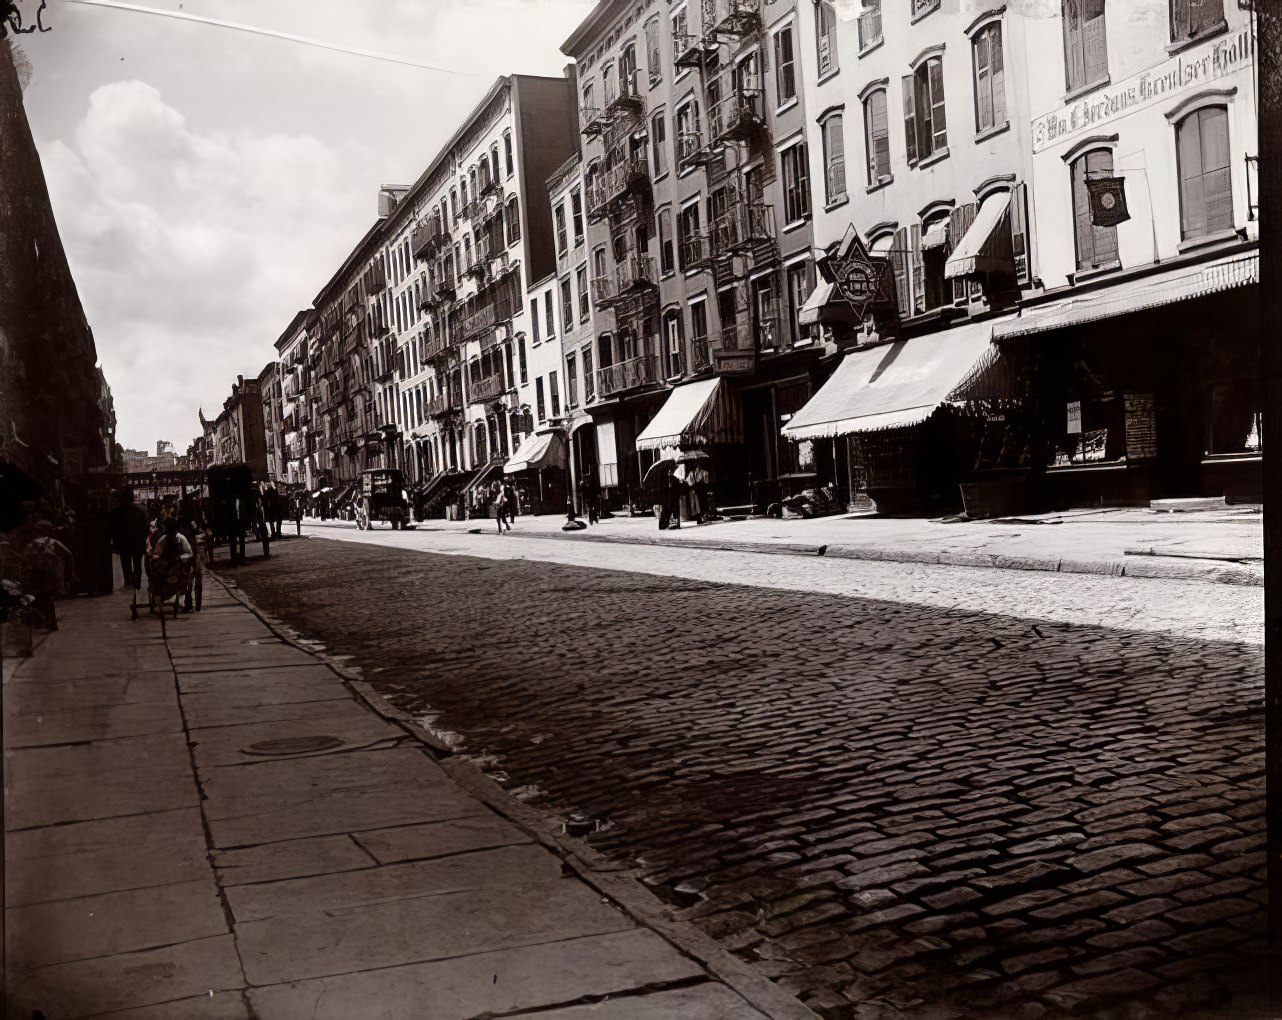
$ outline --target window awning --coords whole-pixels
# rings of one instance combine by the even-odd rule
[[[1119,316],[1259,283],[1259,252],[1253,252],[1228,256],[1198,265],[1182,267],[1141,279],[1120,282],[1110,287],[1028,310],[1015,319],[1007,321],[994,331],[994,340],[1033,334]]]
[[[1002,235],[1001,224],[1008,222],[1010,192],[1001,192],[990,196],[982,203],[972,223],[954,249],[946,263],[945,277],[950,279],[955,277],[1013,269],[1012,255],[1008,238]]]
[[[737,438],[737,422],[732,408],[719,378],[712,378],[675,387],[659,411],[637,439],[635,445],[637,450],[685,446],[697,446],[715,442],[734,442]]]
[[[859,350],[848,354],[832,376],[782,430],[784,436],[797,440],[824,438],[911,426],[926,421],[947,398],[950,392],[988,354],[995,320],[986,320],[890,344]]]
[[[533,434],[525,439],[504,467],[505,474],[511,474],[526,470],[535,470],[555,465],[557,461],[564,461],[564,448],[559,432],[547,431]]]
[[[840,297],[834,284],[828,282],[820,281],[807,299],[799,314],[799,324],[805,326],[819,324],[858,324],[859,320],[850,304]]]

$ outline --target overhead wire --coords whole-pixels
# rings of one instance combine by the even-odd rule
[[[481,71],[471,71],[452,68],[387,53],[347,46],[293,33],[283,32],[252,25],[196,15],[181,11],[168,10],[112,0],[64,0],[64,2],[164,17],[267,37],[350,55],[429,70],[452,75],[474,77],[486,77],[489,73]]]

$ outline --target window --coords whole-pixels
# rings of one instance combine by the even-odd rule
[[[546,325],[546,335],[550,340],[556,335],[555,312],[552,289],[548,289],[544,295],[544,305]]]
[[[674,62],[688,44],[688,29],[687,10],[683,8],[672,15],[671,22],[674,50],[673,54]]]
[[[498,149],[497,143],[491,149],[490,162],[491,180],[496,186],[500,179],[500,169]]]
[[[513,196],[507,204],[507,243],[510,247],[521,239],[521,227],[518,197]]]
[[[836,72],[838,68],[836,12],[832,4],[826,0],[820,0],[815,6],[817,55],[818,73],[821,78]]]
[[[808,327],[800,327],[799,320],[800,314],[810,294],[810,280],[808,263],[804,261],[786,267],[786,276],[788,311],[788,323],[794,345],[809,340]]]
[[[588,123],[588,118],[592,117],[595,110],[594,103],[594,89],[592,83],[589,82],[584,84],[582,91],[582,98],[583,124]]]
[[[1220,106],[1210,106],[1193,111],[1176,124],[1176,140],[1180,190],[1181,234],[1183,240],[1190,240],[1230,230],[1234,227],[1227,108]]]
[[[684,161],[702,146],[698,101],[691,100],[677,109],[676,129],[677,133],[679,159]]]
[[[910,166],[935,154],[947,149],[947,138],[941,56],[934,56],[923,61],[913,72],[902,79],[907,157]]]
[[[659,212],[657,217],[661,275],[671,273],[675,270],[675,257],[672,233],[672,215],[671,210],[665,208]]]
[[[695,363],[691,365],[692,371],[697,371],[707,367],[708,354],[707,349],[707,340],[708,334],[706,301],[700,300],[690,304],[691,324],[691,348]]]
[[[535,378],[536,403],[537,419],[540,424],[544,423],[546,419],[546,408],[543,377]]]
[[[521,384],[528,384],[528,366],[526,342],[526,338],[524,332],[517,333],[518,349],[518,355],[520,374],[520,380]]]
[[[568,334],[575,320],[574,315],[573,294],[570,279],[561,280],[562,321],[566,328]]]
[[[653,117],[650,136],[652,155],[653,175],[656,179],[667,172],[667,160],[666,115],[662,111]]]
[[[796,74],[792,24],[790,24],[779,31],[775,36],[776,82],[778,105],[782,106],[796,99]]]
[[[1223,0],[1170,0],[1170,13],[1171,40],[1174,44],[1208,35],[1225,27],[1225,18],[1223,8]]]
[[[565,209],[563,204],[558,204],[555,209],[556,247],[558,256],[566,256],[568,245],[567,226]]]
[[[953,294],[951,282],[946,280],[945,273],[948,249],[948,230],[951,212],[946,211],[934,215],[922,223],[921,232],[919,268],[921,272],[921,283],[919,287],[924,298],[924,307],[928,310],[935,309],[952,300]]]
[[[565,370],[566,376],[566,393],[567,407],[573,408],[578,405],[578,383],[576,354],[572,352],[566,355]]]
[[[1091,204],[1086,181],[1093,176],[1113,173],[1113,153],[1107,149],[1097,149],[1084,154],[1071,164],[1072,190],[1078,272],[1118,265],[1119,259],[1116,226],[1097,226],[1092,221]]]
[[[637,58],[635,45],[629,44],[621,54],[619,65],[619,90],[617,94],[621,97],[633,97],[639,95],[639,76],[637,72]]]
[[[607,260],[605,247],[601,246],[596,249],[593,254],[593,277],[599,279],[604,278],[607,274]]]
[[[587,268],[581,265],[576,271],[576,281],[578,296],[580,321],[587,321],[590,316],[590,301]]]
[[[575,247],[581,246],[584,239],[584,228],[582,194],[579,188],[575,187],[571,192],[572,224],[574,232],[574,241]]]
[[[700,210],[698,202],[694,202],[681,209],[678,222],[681,252],[681,268],[686,269],[691,268],[688,262],[691,252],[696,250],[693,243],[700,233]]]
[[[865,0],[864,9],[858,16],[857,22],[859,49],[861,56],[867,51],[882,41],[882,16],[880,0]]]
[[[592,402],[595,397],[595,378],[593,370],[593,353],[590,346],[585,346],[582,350],[583,378],[584,382],[584,396],[585,402]]]
[[[463,239],[464,253],[464,259],[465,263],[469,268],[473,263],[472,248],[470,235],[465,234]]]
[[[680,376],[683,372],[683,344],[681,312],[674,308],[665,313],[663,318],[664,356],[666,375],[670,378]]]
[[[809,190],[808,169],[805,143],[799,143],[784,151],[781,155],[783,178],[785,222],[789,224],[805,219],[809,214]]]
[[[830,205],[847,199],[844,152],[843,117],[841,113],[834,113],[825,119],[821,124],[825,173],[825,189],[826,203]]]
[[[458,208],[458,198],[456,189],[452,188],[449,195],[449,201],[451,216],[451,221],[452,225],[456,225],[459,217]]]
[[[1066,86],[1071,91],[1094,86],[1108,81],[1107,53],[1105,25],[1105,0],[1064,0],[1062,13],[1066,67]]]
[[[994,22],[980,30],[973,38],[972,45],[975,94],[976,128],[978,132],[1005,126],[1008,122],[1004,78],[1004,62],[1000,22]]]
[[[645,27],[648,77],[651,87],[657,85],[662,79],[662,58],[660,42],[660,24],[657,16],[647,23]]]
[[[561,404],[557,371],[553,370],[549,374],[548,378],[549,382],[549,390],[551,410],[552,417],[559,417],[561,413]]]
[[[535,346],[541,343],[541,322],[538,312],[538,300],[537,296],[530,299],[530,315],[532,326],[532,341]]]
[[[771,275],[753,282],[752,302],[753,326],[759,339],[761,349],[768,350],[776,348],[779,342],[778,313],[775,277]]]

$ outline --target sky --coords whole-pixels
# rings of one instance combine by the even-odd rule
[[[200,430],[197,409],[216,416],[237,375],[256,376],[275,355],[274,344],[296,313],[311,301],[376,218],[379,186],[413,183],[500,73],[561,74],[567,61],[558,48],[592,8],[594,0],[142,0],[137,5],[234,22],[437,65],[460,73],[428,70],[153,14],[50,0],[43,19],[52,32],[20,37],[34,72],[24,98],[65,248],[115,401],[119,441],[128,448],[151,449],[163,438],[182,450]],[[20,0],[30,12],[39,0]]]

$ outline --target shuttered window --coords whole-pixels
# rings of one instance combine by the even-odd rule
[[[891,177],[886,89],[878,89],[867,96],[864,101],[864,114],[867,158],[868,162],[868,185],[874,185]]]
[[[1233,214],[1227,109],[1223,107],[1206,107],[1192,112],[1177,124],[1176,129],[1181,211],[1181,232],[1184,241],[1233,229]]]
[[[1107,51],[1105,25],[1105,0],[1063,0],[1063,20],[1067,89],[1073,90],[1101,83],[1108,79]]]
[[[1223,0],[1170,0],[1170,15],[1171,39],[1173,43],[1195,39],[1219,30],[1225,26]]]
[[[776,80],[778,105],[782,106],[796,98],[796,75],[794,45],[792,25],[789,25],[775,34]]]
[[[1008,123],[1004,76],[1004,60],[1000,23],[994,23],[984,28],[974,36],[972,47],[973,56],[976,115],[976,130],[981,131],[1003,126]]]
[[[902,78],[906,145],[909,165],[913,165],[947,148],[947,131],[941,58],[933,57],[923,62],[912,74]]]
[[[654,17],[645,27],[647,58],[647,66],[649,83],[653,86],[662,80],[662,58],[660,42],[659,19]]]
[[[844,146],[843,118],[841,112],[830,115],[822,124],[822,133],[825,169],[826,203],[831,204],[845,200],[847,195]]]
[[[805,143],[800,143],[784,151],[781,155],[782,172],[783,176],[785,222],[790,224],[804,219],[809,215],[809,191],[808,164]]]
[[[835,10],[832,4],[826,0],[820,0],[815,5],[817,62],[819,76],[823,77],[838,71],[837,40],[837,22]]]
[[[1086,182],[1090,176],[1111,174],[1113,169],[1112,151],[1100,149],[1086,153],[1073,162],[1071,166],[1074,219],[1078,270],[1085,271],[1118,265],[1119,259],[1116,226],[1096,226],[1092,221],[1091,204]]]

